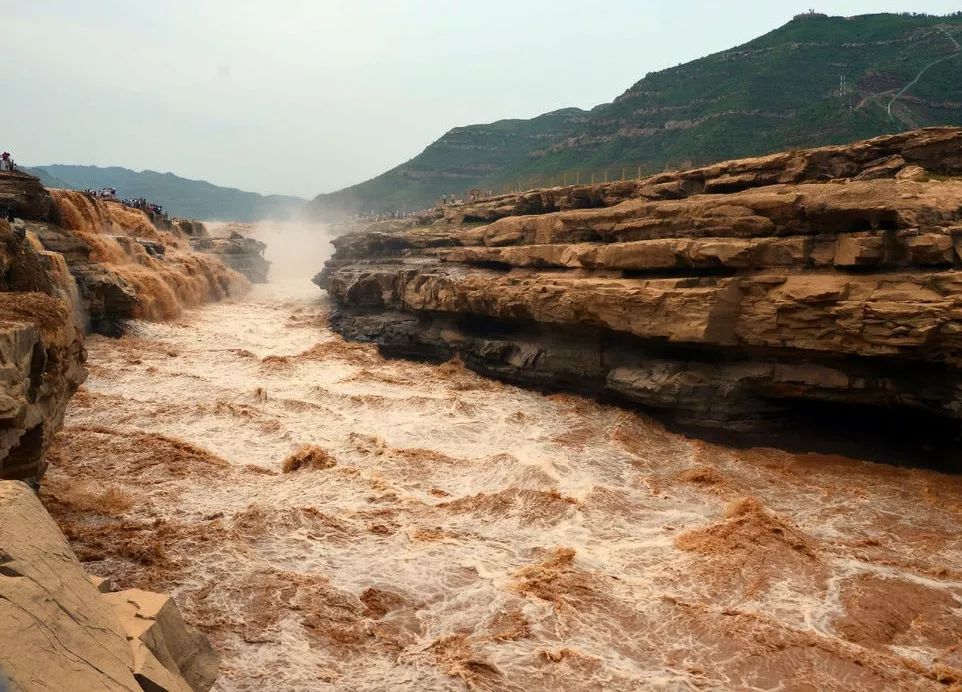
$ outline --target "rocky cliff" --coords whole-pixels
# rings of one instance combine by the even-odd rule
[[[85,378],[83,335],[73,316],[72,286],[61,257],[39,249],[34,238],[28,237],[23,227],[13,228],[4,220],[0,220],[0,479],[14,478],[37,482],[43,473],[45,452],[53,436],[60,428],[68,401]]]
[[[962,403],[962,130],[940,127],[843,146],[784,153],[608,185],[544,190],[440,210],[413,220],[376,226],[335,239],[336,252],[316,281],[328,290],[335,304],[333,327],[349,338],[376,342],[386,354],[440,359],[458,356],[477,371],[522,384],[587,392],[665,412],[678,421],[707,428],[748,431],[792,427],[804,411],[857,419],[893,413],[938,429],[958,430]]]
[[[247,237],[244,233],[253,233],[253,228],[250,224],[227,223],[216,235],[211,235],[205,225],[198,222],[190,222],[189,229],[185,226],[194,249],[215,256],[227,266],[243,275],[253,283],[266,283],[271,263],[264,257],[266,244],[253,238]],[[182,225],[186,222],[179,221]]]
[[[158,319],[175,314],[178,309],[242,289],[247,281],[211,256],[193,252],[181,231],[119,204],[99,201],[78,193],[50,193],[28,175],[0,172],[0,207],[13,210],[15,222],[0,219],[0,643],[0,690],[93,690],[164,690],[180,692],[210,689],[217,672],[217,658],[204,636],[186,627],[170,597],[138,591],[124,591],[100,596],[32,490],[44,474],[48,447],[61,427],[68,402],[86,377],[83,337],[87,325],[103,331],[130,317]]]
[[[43,221],[57,221],[58,217],[54,203],[50,195],[37,178],[24,172],[17,171],[13,172],[3,171],[0,175],[0,210],[11,211],[17,218],[32,219]]]
[[[76,191],[46,190],[35,177],[19,172],[1,172],[0,177],[0,208],[14,212],[14,225],[0,219],[0,366],[4,373],[0,393],[0,477],[38,481],[43,472],[43,454],[52,435],[59,429],[67,402],[85,377],[82,338],[86,329],[117,336],[128,319],[165,319],[178,315],[182,309],[245,291],[249,282],[220,258],[239,266],[251,256],[247,269],[254,279],[264,279],[263,244],[237,236],[197,252],[193,246],[198,239],[210,241],[202,223],[177,219],[172,221]]]
[[[79,191],[44,189],[36,178],[24,173],[0,173],[0,209],[11,208],[27,232],[39,239],[43,249],[62,256],[77,288],[79,307],[86,329],[110,335],[119,335],[128,319],[167,319],[178,315],[182,309],[241,293],[247,289],[249,282],[220,259],[228,253],[199,251],[194,246],[194,234],[207,234],[202,223],[177,219],[171,220],[114,202],[100,199]],[[258,249],[244,249],[256,255]]]

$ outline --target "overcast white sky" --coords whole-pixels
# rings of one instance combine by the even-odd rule
[[[960,9],[960,3],[935,0],[730,0],[726,2],[659,0],[231,0],[0,0],[0,145],[25,164],[70,163],[149,168],[254,191],[312,196],[367,179],[413,156],[452,127],[512,117],[529,117],[566,106],[590,107],[613,99],[645,74],[745,42],[780,25],[807,8],[842,15],[905,10],[946,13]]]

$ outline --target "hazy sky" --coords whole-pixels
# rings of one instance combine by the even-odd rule
[[[745,42],[780,25],[807,8],[842,15],[904,10],[946,13],[960,9],[959,3],[939,0],[731,0],[724,2],[661,0],[150,0],[0,0],[2,51],[0,63],[0,145],[25,164],[72,163],[149,168],[253,191],[311,196],[367,179],[412,157],[452,127],[512,117],[529,117],[566,106],[590,107],[613,99],[645,74]]]

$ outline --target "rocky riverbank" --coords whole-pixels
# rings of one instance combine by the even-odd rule
[[[69,276],[64,275],[62,257],[39,249],[37,243],[13,228],[4,220],[0,220],[0,361],[3,375],[0,390],[0,479],[21,479],[36,483],[43,474],[45,454],[53,436],[60,428],[68,401],[86,377],[83,333],[75,322],[71,309]]]
[[[437,360],[458,356],[477,371],[517,383],[609,397],[662,412],[674,420],[708,429],[753,432],[796,428],[800,420],[824,416],[839,422],[910,420],[918,433],[952,434],[962,414],[962,164],[962,130],[939,127],[853,144],[731,162],[634,181],[536,191],[441,209],[418,218],[379,224],[335,239],[336,252],[315,281],[328,290],[336,305],[331,325],[348,338],[375,342],[385,354]]]
[[[162,320],[179,314],[182,309],[243,292],[250,284],[214,256],[193,251],[183,226],[113,202],[99,200],[79,192],[44,189],[35,178],[21,173],[0,172],[0,207],[12,211],[15,221],[0,220],[0,491],[0,641],[0,689],[28,690],[41,689],[167,690],[181,692],[209,689],[217,675],[218,659],[204,636],[185,625],[174,602],[165,595],[136,590],[113,592],[103,579],[90,579],[34,492],[46,471],[47,453],[63,423],[67,405],[87,376],[84,336],[88,330],[117,335],[131,318]]]
[[[102,690],[187,692],[210,689],[217,675],[218,657],[204,636],[186,625],[170,597],[135,589],[113,591],[108,580],[88,576],[63,535],[34,492],[21,482],[0,481],[0,641],[0,689],[9,681],[15,690]]]
[[[187,622],[203,630],[222,657],[220,690],[529,690],[750,689],[951,690],[962,681],[962,656],[955,633],[962,631],[962,479],[947,474],[774,449],[737,449],[674,433],[641,413],[567,394],[546,395],[483,378],[454,362],[438,365],[383,358],[372,345],[346,342],[326,328],[327,301],[304,279],[257,286],[245,299],[211,304],[170,323],[139,323],[136,337],[88,339],[90,376],[71,406],[41,491],[46,504],[88,569],[128,587],[173,593]]]

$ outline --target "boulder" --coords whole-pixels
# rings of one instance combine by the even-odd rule
[[[21,482],[0,482],[0,642],[0,667],[17,691],[56,690],[83,692],[94,690],[137,692],[141,690],[132,673],[132,657],[125,635],[111,608],[90,582],[59,529],[29,487]]]
[[[145,690],[165,690],[171,692],[206,692],[213,684],[217,676],[219,659],[204,635],[185,624],[175,603],[170,596],[134,589],[104,594],[121,624],[131,647],[134,675]]]
[[[12,690],[27,692],[50,690],[84,692],[91,690],[112,690],[132,692],[193,692],[209,690],[217,676],[218,658],[204,636],[185,624],[170,596],[137,590],[110,592],[111,581],[86,574],[63,535],[31,489],[18,481],[0,481],[0,642],[0,690],[6,678]]]

